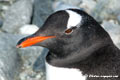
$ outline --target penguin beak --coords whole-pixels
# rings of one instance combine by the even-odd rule
[[[29,37],[21,39],[18,43],[16,47],[18,48],[22,48],[34,45],[35,44],[43,41],[51,38],[55,38],[55,36],[35,36],[33,37]]]

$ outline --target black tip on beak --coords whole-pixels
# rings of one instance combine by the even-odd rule
[[[26,38],[22,38],[22,39],[18,41],[17,45],[21,44],[22,42],[26,40]]]
[[[35,35],[32,35],[25,37],[19,40],[16,46],[16,48],[22,48],[22,46],[20,46],[20,44],[29,38],[34,36]]]

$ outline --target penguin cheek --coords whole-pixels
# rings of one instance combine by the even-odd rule
[[[40,46],[50,49],[52,49],[50,48],[56,45],[56,39],[55,38],[53,39],[49,39],[42,42],[38,43],[38,45],[42,45]]]

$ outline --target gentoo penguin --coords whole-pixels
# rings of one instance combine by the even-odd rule
[[[120,51],[114,44],[109,35],[100,25],[97,21],[85,12],[81,10],[77,9],[68,9],[64,10],[58,11],[49,16],[41,28],[35,33],[34,34],[24,38],[19,41],[17,45],[18,48],[22,48],[33,45],[36,45],[45,47],[49,49],[49,53],[46,57],[46,75],[47,80],[120,80]]]

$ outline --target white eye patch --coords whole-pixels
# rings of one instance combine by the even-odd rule
[[[67,25],[67,29],[68,29],[74,26],[78,27],[80,27],[76,25],[80,25],[81,19],[82,21],[82,16],[79,14],[71,10],[66,10],[66,11],[69,15],[69,17]]]

